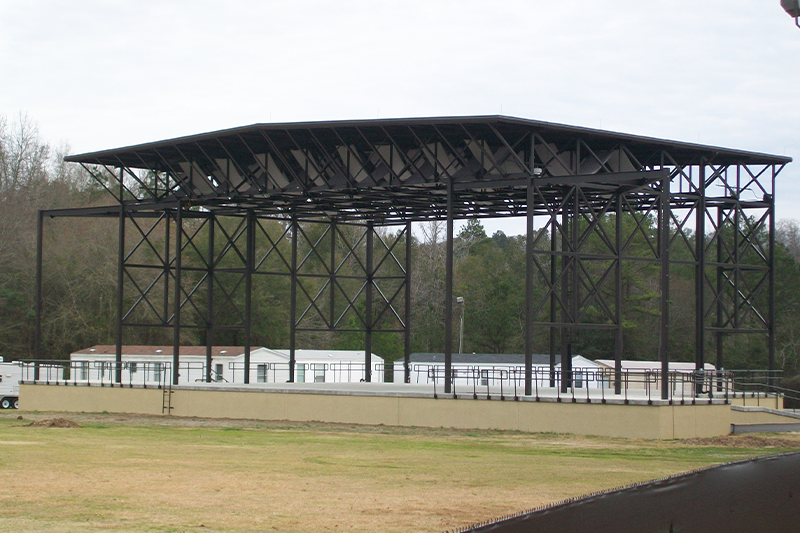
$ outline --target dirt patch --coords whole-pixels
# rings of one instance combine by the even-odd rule
[[[800,438],[792,438],[752,435],[731,435],[709,438],[705,438],[687,439],[683,441],[685,444],[723,447],[740,448],[779,448],[800,449]]]
[[[52,419],[47,419],[39,420],[26,425],[29,427],[38,427],[61,428],[78,428],[82,426],[70,420],[63,418],[54,418]]]

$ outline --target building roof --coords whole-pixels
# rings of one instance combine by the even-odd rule
[[[317,350],[299,349],[295,351],[296,361],[330,361],[364,363],[364,350]],[[123,345],[122,350],[123,356],[158,357],[173,357],[173,346],[149,345]],[[244,346],[213,346],[212,351],[212,358],[241,358],[244,354]],[[116,347],[113,345],[98,345],[72,352],[71,356],[79,356],[116,355]],[[289,349],[270,349],[256,346],[251,348],[254,363],[260,356],[271,355],[288,360],[289,356]],[[179,350],[179,356],[206,356],[206,346],[181,346]],[[383,363],[383,358],[372,353],[372,360],[376,363]]]
[[[474,364],[497,365],[501,364],[506,365],[519,365],[521,366],[525,364],[525,354],[497,354],[483,353],[459,354],[453,353],[452,358],[452,364]],[[444,353],[412,353],[410,356],[410,363],[444,363]],[[532,354],[532,360],[534,365],[549,365],[550,359],[549,354]],[[561,362],[558,356],[556,362]]]
[[[297,349],[295,352],[295,361],[321,361],[325,360],[360,363],[364,363],[365,353],[363,350],[323,350]],[[288,359],[289,353],[289,349],[270,349],[271,352],[278,354]],[[372,358],[373,363],[379,363],[383,361],[383,358],[373,353]]]
[[[173,346],[159,345],[122,345],[122,354],[132,356],[173,356]],[[212,356],[216,358],[223,357],[234,357],[242,355],[245,351],[243,346],[212,346]],[[98,355],[107,354],[116,355],[116,345],[96,345],[75,352],[71,355]],[[179,356],[206,356],[206,346],[179,346]],[[261,348],[259,347],[252,347],[251,352]]]
[[[656,361],[621,360],[623,371],[630,370],[653,371],[659,371],[661,368],[661,361]],[[673,371],[694,371],[697,366],[694,362],[671,362],[669,364],[669,369]],[[615,361],[607,359],[598,359],[594,362],[610,368],[615,368]],[[716,370],[715,366],[709,363],[705,363],[705,370]]]
[[[263,135],[276,133],[283,136],[280,140],[288,147],[296,148],[296,144],[313,143],[313,137],[318,137],[320,143],[335,139],[343,143],[348,140],[357,141],[363,137],[386,139],[394,136],[399,140],[414,139],[414,133],[407,128],[431,128],[460,137],[465,136],[460,125],[493,125],[505,128],[533,128],[548,134],[563,137],[580,136],[612,145],[624,141],[634,149],[667,149],[674,155],[688,157],[715,153],[720,159],[733,158],[747,164],[776,164],[792,162],[790,157],[610,131],[501,115],[465,116],[319,121],[287,123],[261,123],[95,152],[67,156],[64,161],[116,165],[120,163],[133,168],[140,168],[146,165],[164,167],[167,162],[157,151],[162,150],[164,155],[171,156],[177,161],[202,149],[213,156],[227,157],[233,153],[249,153],[248,142],[262,145]]]
[[[525,215],[528,181],[532,180],[545,196],[556,195],[562,187],[577,183],[599,195],[615,190],[643,190],[656,181],[670,178],[667,167],[684,167],[702,163],[714,165],[784,165],[792,160],[788,157],[504,116],[449,117],[259,124],[66,157],[64,161],[105,166],[108,173],[97,177],[104,184],[120,174],[113,169],[124,168],[150,171],[157,177],[157,184],[128,188],[121,199],[133,210],[185,201],[222,214],[247,208],[265,216],[283,216],[289,213],[303,220],[335,215],[343,220],[367,218],[388,223],[441,217],[447,202],[448,183],[452,188],[454,217]],[[541,215],[549,213],[542,207],[535,207]]]

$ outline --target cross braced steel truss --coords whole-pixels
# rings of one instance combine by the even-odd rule
[[[363,331],[367,370],[373,330],[403,332],[406,346],[406,373],[410,346],[410,278],[411,222],[446,219],[445,390],[450,392],[452,348],[453,220],[468,218],[527,216],[526,293],[526,394],[530,391],[534,331],[548,331],[552,366],[560,350],[563,367],[561,387],[569,386],[572,336],[581,330],[602,330],[614,335],[614,353],[618,371],[623,350],[622,266],[634,262],[659,271],[659,357],[665,371],[669,362],[670,268],[694,269],[696,306],[696,365],[704,365],[707,336],[716,335],[718,365],[722,362],[722,337],[734,333],[760,333],[767,338],[770,368],[774,367],[774,179],[791,158],[505,117],[458,117],[257,125],[65,158],[80,164],[116,199],[116,206],[43,212],[39,216],[107,216],[120,218],[118,356],[123,326],[173,327],[176,351],[182,327],[206,328],[209,354],[214,330],[229,327],[243,331],[248,355],[253,278],[260,275],[288,276],[291,288],[290,353],[294,354],[297,330]],[[41,322],[41,305],[37,306],[37,332]],[[127,232],[137,239],[126,246]]]

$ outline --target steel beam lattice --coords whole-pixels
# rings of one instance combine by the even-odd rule
[[[172,328],[177,355],[182,328],[203,328],[209,350],[219,330],[240,331],[249,359],[253,286],[261,275],[285,276],[290,285],[290,380],[294,379],[294,358],[298,332],[349,331],[364,333],[366,374],[368,381],[372,335],[380,331],[404,334],[406,370],[410,351],[410,294],[412,223],[436,219],[448,221],[447,250],[452,249],[454,219],[526,216],[526,393],[530,393],[531,371],[529,362],[535,331],[548,335],[552,368],[559,350],[562,358],[561,387],[569,386],[572,342],[579,331],[606,331],[613,339],[617,393],[624,342],[623,266],[636,263],[659,271],[660,358],[663,366],[669,363],[669,292],[671,268],[693,268],[695,283],[695,362],[701,370],[710,341],[716,342],[717,364],[722,366],[724,337],[737,333],[763,334],[767,339],[770,369],[774,369],[774,179],[791,158],[505,117],[460,117],[256,125],[65,158],[82,165],[115,200],[113,206],[45,211],[39,217],[115,217],[119,219],[118,353],[126,327]],[[452,254],[448,252],[445,312],[445,390],[449,392],[452,348]],[[37,336],[41,336],[41,226],[37,269]]]

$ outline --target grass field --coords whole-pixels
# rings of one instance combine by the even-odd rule
[[[749,457],[800,449],[800,433],[774,436],[740,436],[703,440],[666,442],[484,431],[465,431],[107,415],[69,415],[79,428],[35,427],[28,424],[60,415],[34,413],[0,412],[0,531],[276,531],[289,532],[336,531],[370,532],[445,531],[571,497]]]

